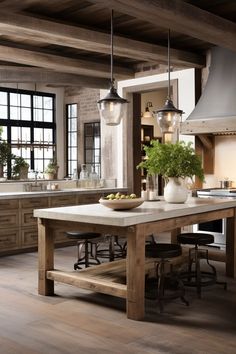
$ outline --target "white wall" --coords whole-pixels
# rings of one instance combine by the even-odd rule
[[[235,161],[236,145],[236,136],[215,136],[215,166],[214,175],[206,175],[205,178],[206,182],[203,186],[209,188],[216,187],[220,187],[219,181],[225,179],[223,178],[228,178],[234,182],[232,186],[236,188],[236,165]]]
[[[126,186],[128,180],[127,176],[132,166],[131,156],[129,154],[129,146],[133,144],[130,138],[132,130],[132,123],[133,115],[131,102],[130,104],[126,119],[116,128],[119,144],[117,144],[117,151],[116,158],[119,168],[117,172],[117,179],[118,187]],[[195,73],[194,69],[189,69],[185,70],[177,71],[171,73],[171,82],[177,80],[177,85],[178,89],[174,92],[173,100],[175,105],[184,111],[183,120],[187,118],[195,106]],[[167,87],[168,81],[168,73],[156,75],[122,81],[118,82],[118,92],[122,97],[130,99],[132,92],[140,92],[153,90],[164,87]],[[192,137],[181,136],[179,140],[193,140]]]

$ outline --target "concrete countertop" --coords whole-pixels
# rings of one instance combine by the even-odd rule
[[[40,191],[26,192],[0,192],[0,200],[3,199],[17,199],[24,198],[41,197],[52,196],[65,195],[73,193],[80,194],[93,194],[100,193],[103,195],[116,191],[122,192],[126,192],[128,188],[104,188],[94,189],[90,189],[70,188],[72,189],[51,190]]]
[[[155,221],[162,220],[174,217],[181,217],[198,213],[219,210],[223,208],[236,208],[236,200],[223,199],[215,198],[209,199],[193,198],[189,198],[186,203],[180,204],[171,204],[164,201],[146,201],[139,207],[129,210],[115,211],[97,203],[97,204],[86,205],[86,208],[82,205],[67,207],[40,209],[34,211],[34,216],[42,218],[67,221],[91,223],[96,224],[118,226],[131,226],[137,224]]]

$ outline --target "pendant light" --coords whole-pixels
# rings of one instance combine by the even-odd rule
[[[125,99],[119,96],[115,87],[115,80],[113,76],[113,9],[111,12],[111,86],[109,92],[106,96],[105,98],[101,99],[97,102],[100,115],[101,118],[105,120],[106,125],[114,126],[119,124],[123,115],[124,114],[127,107],[127,105],[128,101]]]
[[[182,115],[183,111],[176,108],[173,103],[171,99],[170,92],[170,30],[168,30],[168,93],[166,101],[164,107],[154,112],[156,117],[162,133],[173,133],[178,129],[179,125]]]

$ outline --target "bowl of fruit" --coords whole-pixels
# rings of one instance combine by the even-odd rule
[[[125,195],[119,192],[115,194],[110,194],[105,197],[100,198],[99,203],[111,209],[116,210],[123,210],[132,209],[137,207],[141,205],[144,201],[144,199],[142,198],[137,197],[134,193]]]

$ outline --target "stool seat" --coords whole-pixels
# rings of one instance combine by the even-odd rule
[[[148,258],[171,258],[180,256],[182,253],[182,249],[180,245],[179,244],[161,243],[158,243],[154,244],[147,244],[145,247],[145,256]]]
[[[66,232],[67,237],[71,239],[80,240],[90,239],[97,238],[101,236],[102,235],[98,233],[88,232]]]
[[[177,237],[177,241],[182,244],[201,245],[205,245],[210,244],[214,242],[214,237],[212,234],[204,233],[200,233],[196,232],[198,233],[187,233],[179,234]]]

